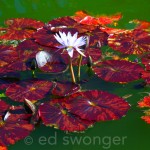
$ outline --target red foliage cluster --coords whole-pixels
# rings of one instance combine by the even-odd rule
[[[144,107],[149,108],[150,108],[150,96],[145,96],[142,100],[138,102],[138,106],[141,108],[146,108]],[[149,109],[145,111],[144,112],[145,116],[140,117],[147,123],[150,124],[150,109]]]

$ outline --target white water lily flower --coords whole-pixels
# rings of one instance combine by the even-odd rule
[[[36,54],[36,59],[38,67],[42,67],[49,62],[53,61],[52,60],[52,56],[50,55],[51,54],[45,51],[41,51]]]
[[[6,121],[9,117],[9,116],[12,114],[8,111],[5,115],[3,120]]]
[[[58,47],[60,48],[64,48],[66,49],[68,53],[71,58],[73,57],[73,53],[75,49],[77,51],[83,56],[85,56],[82,52],[81,50],[83,50],[78,47],[85,45],[86,45],[86,37],[80,36],[82,37],[77,38],[78,34],[78,32],[77,32],[72,36],[70,32],[68,32],[68,34],[63,33],[65,32],[59,32],[59,35],[57,34],[53,36],[57,39],[56,40],[62,45]]]

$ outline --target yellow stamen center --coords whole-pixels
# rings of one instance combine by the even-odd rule
[[[97,106],[96,103],[89,101],[88,103],[92,106]]]

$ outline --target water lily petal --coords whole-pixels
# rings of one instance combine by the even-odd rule
[[[75,41],[74,46],[78,47],[86,44],[86,38],[82,36],[82,37],[79,38]]]
[[[67,48],[68,53],[71,58],[73,57],[73,53],[74,49],[72,48]]]
[[[36,54],[36,59],[38,66],[39,67],[43,67],[46,63],[50,62],[52,57],[51,56],[48,52],[44,51],[41,51]]]
[[[76,32],[72,37],[70,40],[70,44],[69,42],[70,46],[74,46],[75,41],[76,42],[78,34],[78,32]]]
[[[80,51],[83,49],[79,49],[77,46],[76,49],[82,56],[87,57],[84,55],[85,54]]]
[[[66,47],[68,46],[68,42],[67,35],[63,32],[62,34],[60,31],[62,39],[63,40]]]
[[[64,41],[62,40],[58,34],[54,35],[54,36],[59,43],[63,45],[64,45]]]

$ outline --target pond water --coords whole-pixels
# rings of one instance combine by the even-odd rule
[[[43,126],[37,127],[36,131],[33,131],[28,139],[19,141],[15,145],[9,146],[9,150],[34,150],[32,149],[41,150],[83,150],[98,150],[102,149],[119,150],[145,150],[149,149],[150,130],[150,126],[140,119],[143,113],[142,110],[137,107],[137,102],[144,96],[140,92],[150,91],[148,88],[142,88],[138,89],[134,87],[142,81],[137,81],[130,83],[126,85],[120,84],[114,84],[105,82],[94,76],[89,82],[84,84],[83,89],[100,89],[105,90],[118,95],[123,96],[129,94],[133,95],[127,99],[132,106],[127,115],[120,120],[114,121],[101,122],[97,123],[94,127],[89,129],[83,133],[66,133],[62,131],[55,129]],[[137,19],[150,21],[149,12],[150,14],[150,9],[149,0],[107,0],[65,0],[0,0],[0,25],[3,25],[4,20],[10,18],[21,17],[25,17],[37,19],[46,22],[52,19],[63,16],[70,16],[74,14],[77,10],[85,10],[94,15],[104,14],[108,15],[120,12],[123,14],[123,19],[119,23],[119,28],[132,28],[128,25],[129,20]]]

